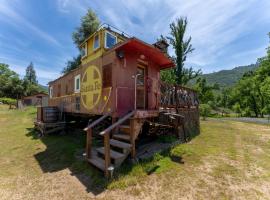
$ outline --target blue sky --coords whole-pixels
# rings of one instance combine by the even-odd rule
[[[112,24],[122,30],[149,43],[153,43],[160,34],[169,35],[169,24],[178,17],[187,15],[189,22],[187,34],[192,36],[192,43],[195,50],[188,58],[186,65],[202,69],[204,73],[228,69],[241,65],[255,63],[257,58],[265,55],[265,49],[269,43],[267,34],[270,30],[270,0],[264,0],[185,0],[106,0],[102,1],[96,0],[0,0],[0,61],[9,64],[11,68],[22,76],[24,75],[26,66],[32,61],[37,72],[39,83],[44,84],[60,76],[62,70],[68,60],[77,55],[78,51],[73,43],[71,35],[75,28],[80,22],[80,17],[85,14],[87,8],[92,8],[98,15],[101,21]]]

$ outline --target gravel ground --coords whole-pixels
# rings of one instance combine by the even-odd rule
[[[220,120],[228,120],[233,121],[248,122],[260,124],[269,124],[270,126],[270,120],[269,122],[268,118],[252,118],[244,117],[241,117],[237,118],[220,118]]]

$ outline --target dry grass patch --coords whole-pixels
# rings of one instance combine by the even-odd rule
[[[102,173],[88,165],[80,156],[83,151],[85,143],[85,134],[53,135],[41,139],[36,137],[32,129],[35,112],[35,108],[28,108],[24,111],[10,110],[0,105],[0,193],[1,199],[95,199],[176,199],[268,199],[270,195],[270,132],[268,126],[228,121],[205,121],[201,123],[201,134],[188,143],[179,145],[172,149],[156,155],[151,159],[133,165],[127,164],[120,168],[116,174],[115,179],[108,181],[102,177]]]

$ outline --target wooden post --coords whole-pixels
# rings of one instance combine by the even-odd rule
[[[105,176],[108,177],[109,177],[109,173],[108,168],[111,164],[110,151],[110,142],[109,144],[110,137],[109,133],[105,133],[104,136],[104,143],[105,159]]]
[[[87,131],[86,146],[86,155],[89,160],[91,158],[91,154],[92,140],[92,128],[89,128]]]
[[[132,146],[131,153],[131,157],[134,158],[135,158],[136,154],[135,141],[135,119],[130,119],[130,142]]]

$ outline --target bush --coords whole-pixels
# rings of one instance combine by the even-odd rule
[[[239,103],[235,103],[237,104],[233,105],[233,109],[232,107],[233,111],[235,111],[237,114],[239,118],[239,114],[241,117],[242,110],[241,112],[241,107]]]
[[[17,104],[17,100],[16,99],[8,98],[7,98],[3,97],[5,98],[0,98],[0,102],[4,103],[2,104],[12,105],[16,105]]]
[[[246,117],[251,117],[252,116],[252,112],[250,108],[245,108],[244,110],[244,114],[242,114]]]
[[[203,118],[203,120],[205,120],[207,116],[208,117],[210,115],[211,111],[211,107],[207,104],[200,104],[200,108],[199,106],[200,110],[200,114]]]

